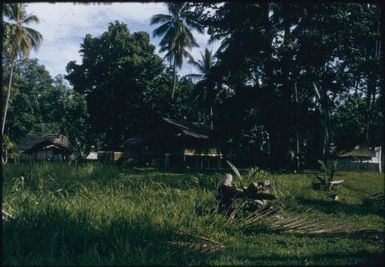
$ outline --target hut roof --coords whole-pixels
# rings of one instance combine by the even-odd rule
[[[69,142],[68,137],[60,134],[51,134],[41,135],[29,134],[20,142],[18,146],[17,146],[19,150],[24,151],[32,151],[41,149],[45,147],[49,148],[53,145],[55,148],[68,150],[70,146]]]
[[[337,154],[338,157],[351,157],[370,158],[375,157],[375,151],[367,146],[368,145],[358,145],[354,147],[354,149],[347,151],[341,151],[338,153]]]
[[[163,120],[172,126],[186,135],[192,137],[200,139],[209,139],[212,131],[212,129],[208,126],[204,124],[196,122],[186,121],[179,121],[167,118],[163,118]]]
[[[140,137],[132,137],[134,138],[129,138],[126,143],[128,145],[141,145],[143,143],[144,139]]]

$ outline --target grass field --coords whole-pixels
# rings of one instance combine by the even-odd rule
[[[337,191],[341,203],[333,203],[326,192],[311,189],[312,174],[278,174],[258,173],[257,180],[267,177],[274,182],[274,191],[278,198],[274,203],[285,216],[303,216],[304,211],[311,208],[306,214],[314,220],[335,225],[348,222],[350,229],[347,233],[321,234],[292,233],[285,231],[277,231],[264,224],[244,228],[239,218],[231,222],[221,215],[211,215],[210,210],[216,206],[216,187],[223,174],[212,172],[163,172],[156,170],[126,170],[115,166],[50,164],[6,165],[3,171],[3,207],[13,215],[14,219],[3,223],[4,263],[8,265],[111,265],[115,264],[134,265],[234,265],[327,265],[378,264],[381,256],[384,252],[384,227],[385,223],[383,202],[374,201],[369,195],[384,194],[384,176],[377,173],[337,173],[336,179],[345,179],[345,185]]]

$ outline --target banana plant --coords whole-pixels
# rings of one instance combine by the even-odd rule
[[[323,174],[322,176],[318,175],[316,178],[318,179],[320,186],[321,186],[326,189],[329,189],[331,184],[332,181],[333,183],[335,173],[337,169],[337,161],[333,161],[333,162],[329,169],[325,161],[318,160],[321,166],[321,171]]]

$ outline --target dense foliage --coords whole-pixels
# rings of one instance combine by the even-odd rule
[[[14,68],[13,79],[13,93],[11,98],[7,125],[5,133],[14,141],[19,142],[29,133],[43,134],[52,133],[61,133],[69,136],[75,147],[78,141],[84,144],[87,131],[87,106],[84,97],[69,87],[61,76],[58,76],[53,79],[43,65],[40,65],[36,59],[26,60],[17,62]],[[9,79],[9,69],[4,65],[3,82]]]
[[[236,95],[242,96],[247,89],[255,101],[236,102],[248,113],[252,113],[252,117],[242,116],[249,125],[245,126],[244,130],[262,125],[269,134],[272,158],[281,159],[289,149],[294,149],[297,132],[301,136],[299,142],[302,150],[307,143],[307,155],[315,158],[326,154],[328,145],[333,141],[342,148],[350,148],[355,144],[366,142],[372,145],[382,143],[379,133],[383,130],[380,122],[383,118],[383,113],[375,111],[383,104],[375,101],[379,96],[381,63],[379,53],[380,40],[379,25],[379,6],[367,4],[348,4],[318,5],[270,3],[226,3],[222,5],[196,5],[197,13],[207,27],[211,38],[221,40],[221,45],[217,53],[218,61],[216,79],[222,80],[235,89]],[[344,118],[347,114],[340,113],[352,97],[367,104],[363,106],[351,106],[351,115],[361,113],[361,119],[357,118],[354,127],[362,128],[351,135],[346,132],[342,137],[342,128],[352,123],[352,119]],[[241,135],[242,127],[238,127],[238,135]]]
[[[212,41],[221,42],[218,51],[205,50],[200,57],[190,61],[196,68],[196,72],[181,78],[175,78],[175,66],[166,66],[161,57],[155,53],[155,47],[150,41],[150,34],[143,32],[130,32],[125,24],[117,21],[110,24],[107,30],[99,36],[86,35],[80,49],[82,62],[68,62],[66,78],[74,88],[69,90],[60,80],[53,82],[51,77],[34,61],[19,63],[15,67],[15,94],[11,99],[8,133],[11,139],[15,140],[38,127],[51,127],[49,123],[56,124],[73,139],[77,139],[83,146],[97,145],[99,149],[123,149],[128,138],[138,136],[150,130],[153,119],[163,116],[184,120],[200,121],[213,126],[216,135],[224,140],[231,140],[237,164],[252,165],[256,164],[283,167],[288,150],[298,150],[310,165],[320,158],[328,156],[329,145],[333,143],[343,150],[361,143],[377,146],[383,143],[384,102],[381,93],[382,78],[379,6],[372,4],[348,3],[322,4],[228,2],[223,4],[203,3],[192,3],[180,5],[169,5],[170,15],[160,14],[153,17],[153,23],[159,24],[154,33],[162,37],[160,45],[172,63],[176,56],[171,48],[177,45],[176,35],[180,34],[188,36],[191,45],[184,45],[184,51],[195,44],[193,33],[190,29],[206,29]],[[3,81],[7,81],[10,61],[6,59],[3,63],[5,73]],[[171,31],[176,24],[180,31]],[[175,99],[170,99],[175,88]],[[80,120],[74,114],[83,114]]]

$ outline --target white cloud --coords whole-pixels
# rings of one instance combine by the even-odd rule
[[[36,52],[32,52],[30,56],[38,58],[41,63],[44,64],[53,77],[59,74],[65,74],[65,68],[68,62],[74,60],[80,61],[79,49],[85,35],[89,33],[95,36],[99,35],[107,29],[108,23],[117,20],[122,21],[127,24],[128,28],[131,32],[144,31],[151,33],[155,26],[150,26],[150,19],[154,14],[163,13],[167,13],[167,9],[164,3],[128,3],[96,4],[52,3],[29,3],[27,7],[28,11],[38,16],[41,21],[39,24],[30,26],[42,33],[44,39],[40,49]],[[210,37],[206,34],[202,35],[195,32],[194,35],[200,47],[192,49],[191,53],[195,59],[200,59],[200,53],[207,46],[215,51],[218,46],[218,44],[208,46],[207,42]],[[185,63],[179,75],[183,75],[196,71],[189,64]],[[158,45],[159,38],[152,39],[153,45]]]

